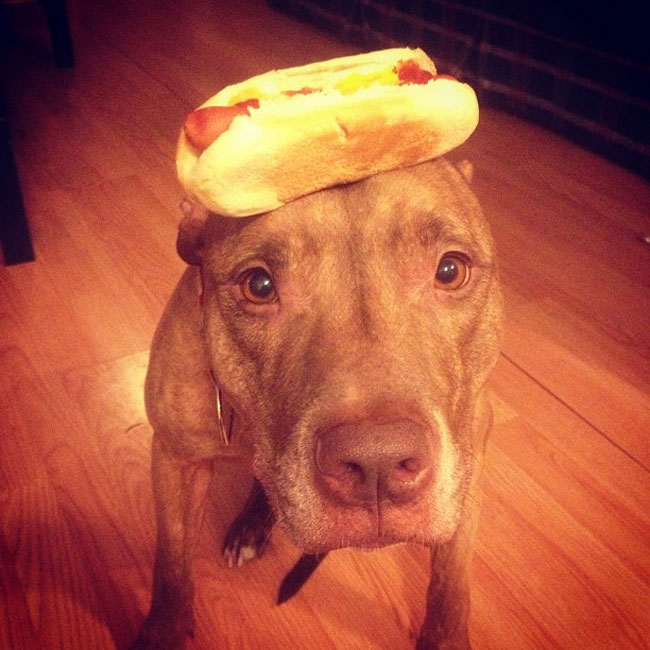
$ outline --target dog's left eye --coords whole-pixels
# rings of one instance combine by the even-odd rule
[[[455,253],[448,253],[443,256],[438,265],[435,278],[435,287],[445,290],[457,290],[464,286],[469,280],[470,276],[470,266],[467,260],[462,255]]]
[[[267,304],[275,301],[277,297],[273,280],[269,273],[264,268],[255,268],[248,271],[244,276],[240,285],[244,298],[248,301],[254,304]]]

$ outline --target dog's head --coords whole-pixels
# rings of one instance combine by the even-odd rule
[[[454,534],[478,449],[482,446],[475,420],[480,391],[496,360],[501,328],[501,300],[491,235],[480,208],[462,175],[450,164],[440,159],[412,168],[384,173],[354,184],[320,191],[262,216],[234,219],[211,216],[204,223],[188,217],[179,234],[179,251],[188,262],[201,265],[204,287],[205,331],[216,380],[255,441],[254,465],[280,520],[302,547],[313,552],[347,545],[374,546],[400,541],[442,541]]]

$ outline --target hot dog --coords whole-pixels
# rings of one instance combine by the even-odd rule
[[[179,138],[176,161],[179,179],[187,192],[217,214],[240,217],[266,212],[306,194],[338,184],[351,182],[385,170],[412,165],[442,154],[459,145],[472,133],[478,123],[478,107],[475,94],[469,86],[445,75],[438,75],[434,64],[420,49],[394,48],[266,73],[224,88],[188,116]]]

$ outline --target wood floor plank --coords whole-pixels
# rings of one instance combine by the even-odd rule
[[[509,598],[501,594],[508,611],[515,612],[515,620],[534,619],[521,628],[515,647],[604,648],[646,648],[650,637],[650,624],[645,614],[650,606],[650,516],[650,494],[646,470],[623,452],[612,448],[608,440],[510,363],[502,359],[491,382],[497,399],[497,411],[518,414],[497,421],[489,449],[481,532],[489,531],[490,543],[484,545],[480,534],[477,551],[478,566],[499,577]],[[494,547],[495,538],[504,540],[502,548]],[[493,647],[505,647],[503,637]],[[501,399],[508,405],[505,409],[498,405]],[[525,600],[525,612],[518,611]]]
[[[10,546],[3,533],[0,537],[0,619],[3,623],[0,627],[0,648],[9,648],[17,650],[40,650],[37,633],[32,621],[27,600],[27,594],[17,573],[16,562],[16,555],[17,545]],[[4,490],[0,495],[0,507],[3,511],[9,507],[9,494]],[[0,531],[4,531],[9,527],[0,529]],[[8,620],[12,624],[7,624]]]
[[[59,509],[57,497],[48,481],[42,481],[4,495],[0,531],[15,531],[12,563],[16,571],[17,580],[9,597],[9,603],[15,603],[24,592],[30,624],[22,633],[33,629],[38,647],[111,647],[111,637],[103,622],[103,608],[91,583],[78,546],[81,540],[76,538]],[[10,625],[14,636],[21,634],[20,623],[21,602],[17,602],[18,607],[10,607],[5,625]]]

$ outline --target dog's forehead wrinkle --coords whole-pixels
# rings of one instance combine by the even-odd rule
[[[248,222],[244,226],[234,238],[234,246],[235,254],[256,253],[264,258],[268,256],[271,262],[275,261],[284,266],[291,262],[298,262],[310,257],[317,257],[323,253],[325,249],[331,250],[341,246],[345,239],[346,225],[349,221],[344,198],[345,192],[338,188],[304,197],[275,211]]]
[[[266,239],[256,241],[248,247],[249,256],[257,257],[268,263],[272,268],[281,268],[287,265],[289,257],[287,243],[282,239],[275,237],[271,237]]]
[[[446,192],[435,192],[427,185],[420,182],[414,187],[410,184],[397,183],[394,179],[391,183],[370,182],[362,186],[363,201],[356,201],[357,215],[350,215],[356,236],[366,249],[376,249],[378,245],[386,249],[382,252],[396,252],[400,246],[416,244],[429,247],[446,241],[455,242],[470,247],[475,243],[476,235],[471,226],[473,215],[467,213],[467,208],[445,199]],[[401,179],[404,183],[409,179]]]
[[[453,218],[447,213],[443,211],[438,211],[429,214],[415,224],[417,242],[428,247],[438,244],[450,243],[456,243],[467,248],[471,248],[475,247],[476,238],[475,234],[457,219]]]

